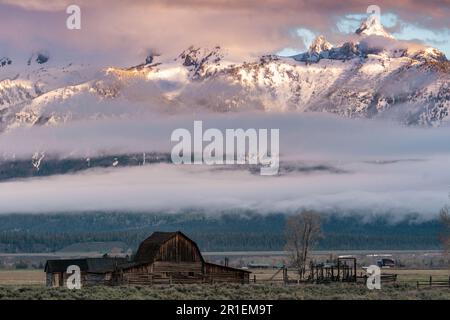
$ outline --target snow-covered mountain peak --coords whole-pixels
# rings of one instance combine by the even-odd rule
[[[394,39],[394,37],[386,31],[385,30],[380,21],[378,17],[372,15],[367,18],[367,20],[363,21],[360,26],[355,32],[356,34],[364,36],[372,36],[370,35],[380,36],[392,39]]]
[[[208,76],[215,73],[220,66],[225,56],[225,55],[222,51],[220,46],[217,46],[212,49],[198,48],[192,46],[185,50],[180,54],[176,60],[182,61],[183,66],[187,68],[190,71],[192,79],[200,79]]]
[[[334,47],[333,46],[333,45],[327,41],[323,35],[320,35],[314,40],[309,49],[310,54],[311,53],[315,53],[319,54],[323,51],[327,51]]]
[[[413,45],[397,40],[391,35],[385,31],[379,20],[375,17],[371,16],[365,21],[361,25],[355,33],[361,36],[357,39],[352,39],[340,45],[335,47],[326,40],[324,36],[318,36],[306,52],[291,56],[294,60],[309,63],[317,63],[323,59],[346,61],[352,59],[365,59],[370,55],[376,55],[382,60],[388,60],[392,58],[398,58],[407,57],[416,62],[420,62],[435,63],[439,69],[447,70],[448,66],[448,61],[445,55],[435,48]]]
[[[434,48],[430,47],[429,47],[422,50],[415,51],[409,55],[411,56],[411,57],[417,60],[433,62],[446,62],[448,61],[444,53]]]
[[[321,59],[342,60],[346,60],[358,57],[361,53],[359,49],[358,44],[353,42],[347,42],[338,47],[334,47],[329,43],[321,36],[316,39],[313,43],[310,48],[307,52],[292,56],[293,60],[300,61],[310,63],[318,63]]]

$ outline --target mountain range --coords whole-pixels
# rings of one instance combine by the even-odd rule
[[[97,69],[89,65],[79,65],[72,63],[61,65],[54,62],[50,52],[34,52],[27,61],[17,61],[11,57],[0,57],[0,132],[23,126],[49,125],[77,120],[111,118],[138,115],[155,112],[168,114],[203,111],[219,113],[245,111],[270,112],[327,112],[350,118],[379,118],[392,120],[408,125],[438,126],[449,119],[450,101],[450,63],[442,52],[433,48],[397,40],[385,30],[377,20],[370,18],[362,23],[350,40],[335,46],[326,40],[324,36],[317,37],[306,52],[289,57],[266,55],[248,62],[229,61],[225,50],[218,46],[211,49],[191,47],[183,51],[176,57],[149,55],[142,64],[127,68],[112,67]]]

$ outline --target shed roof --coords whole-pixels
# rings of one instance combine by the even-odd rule
[[[102,258],[95,258],[73,259],[48,260],[45,267],[45,272],[51,272],[49,273],[60,272],[66,272],[67,268],[72,265],[78,266],[82,272],[99,273],[112,272],[121,265],[126,263],[129,261],[125,258],[114,258],[104,257]]]
[[[208,266],[216,267],[227,270],[241,272],[248,273],[252,273],[251,271],[244,269],[232,267],[218,264],[209,262],[205,262],[205,265],[210,265]]]

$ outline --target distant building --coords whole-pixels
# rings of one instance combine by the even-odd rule
[[[383,258],[377,261],[377,265],[381,268],[391,268],[396,266],[395,260],[394,260],[390,258]]]
[[[100,284],[109,285],[147,285],[167,283],[204,283],[225,282],[248,283],[250,271],[211,263],[205,261],[196,243],[179,231],[177,232],[155,232],[141,243],[133,260],[129,261],[124,258],[96,258],[53,260],[48,260],[45,267],[47,286],[57,287],[65,285],[68,277],[67,268],[72,265],[80,266],[82,286],[96,285]]]

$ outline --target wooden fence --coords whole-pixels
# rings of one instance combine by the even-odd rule
[[[450,275],[448,279],[449,280],[433,280],[432,276],[430,276],[428,281],[417,281],[417,288],[424,287],[446,287],[450,288]]]
[[[342,277],[341,273],[330,274],[318,275],[312,274],[310,270],[306,270],[305,278],[301,279],[294,277],[288,276],[288,271],[292,271],[292,269],[280,268],[274,272],[274,274],[269,277],[266,277],[262,279],[258,279],[255,273],[251,278],[251,282],[271,283],[282,282],[280,283],[291,284],[320,283],[343,282],[352,282],[362,284],[366,284],[368,276],[362,273],[355,275],[350,275],[353,277]],[[397,282],[397,274],[392,274],[382,273],[381,276],[381,282],[384,284],[394,283]]]

